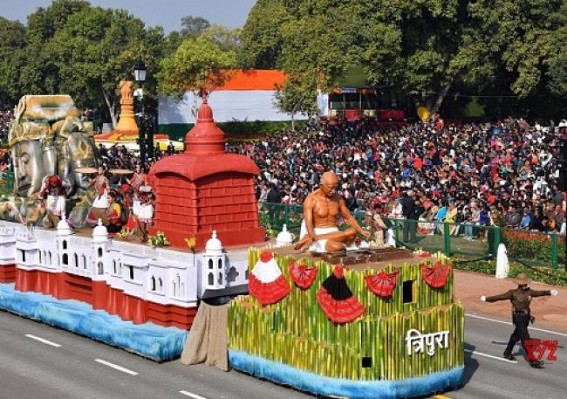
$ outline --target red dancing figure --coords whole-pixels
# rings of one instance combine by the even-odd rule
[[[60,219],[65,212],[66,202],[66,196],[71,188],[69,184],[63,181],[59,176],[54,174],[50,176],[46,176],[43,181],[39,196],[45,201],[45,208],[47,213],[43,222],[45,227],[56,228]]]

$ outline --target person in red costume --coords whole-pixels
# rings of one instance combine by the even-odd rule
[[[65,183],[58,175],[55,174],[50,176],[46,176],[43,181],[39,195],[44,201],[46,213],[43,223],[45,227],[55,228],[60,220],[61,216],[65,213],[66,200],[66,196],[71,188],[69,184]]]
[[[444,126],[444,122],[442,118],[441,118],[439,114],[435,114],[434,119],[434,130],[437,132],[443,130]]]
[[[117,233],[121,231],[123,226],[123,204],[119,200],[119,193],[114,190],[110,190],[108,194],[109,205],[106,210],[106,214],[107,224],[106,222],[107,231],[112,234]]]

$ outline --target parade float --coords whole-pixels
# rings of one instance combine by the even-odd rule
[[[157,361],[179,358],[200,304],[212,298],[233,298],[228,304],[227,334],[229,363],[234,369],[318,395],[354,398],[410,398],[461,386],[464,372],[464,309],[453,297],[453,269],[445,258],[418,258],[401,249],[378,248],[326,255],[294,252],[289,233],[278,247],[267,245],[259,220],[253,181],[259,170],[250,158],[224,152],[224,134],[214,123],[211,107],[203,100],[196,125],[185,137],[185,153],[161,159],[151,170],[157,198],[153,234],[163,246],[151,246],[109,234],[101,224],[93,229],[72,232],[64,216],[54,231],[15,222],[4,222],[0,228],[0,308],[114,345]]]
[[[326,254],[295,251],[291,244],[291,238],[284,228],[274,244],[249,248],[248,277],[248,295],[239,295],[213,316],[210,306],[205,311],[209,320],[208,333],[194,336],[192,330],[181,358],[183,364],[203,362],[224,369],[219,350],[206,343],[209,353],[205,355],[193,346],[212,339],[222,342],[214,331],[224,325],[217,320],[226,314],[228,366],[253,376],[324,397],[359,398],[410,398],[441,392],[462,387],[464,375],[464,308],[453,299],[453,272],[450,262],[440,254],[434,256],[422,251],[409,252],[405,249],[371,245],[353,250]]]
[[[349,266],[329,263],[322,259],[294,254],[288,249],[250,250],[249,271],[249,295],[239,297],[231,302],[229,310],[229,357],[232,368],[318,395],[351,398],[409,398],[456,388],[462,384],[464,369],[464,308],[453,296],[453,276],[451,266],[445,258],[411,258],[395,260],[396,266],[375,257],[385,250],[357,251],[340,259],[349,262]]]
[[[128,234],[111,235],[101,223],[94,228],[72,229],[64,214],[55,229],[40,228],[42,218],[30,219],[28,214],[19,214],[19,206],[10,207],[20,216],[3,222],[0,231],[0,307],[134,352],[158,361],[179,357],[186,335],[192,324],[200,301],[210,298],[236,295],[247,291],[247,251],[249,245],[264,242],[266,233],[259,225],[258,211],[254,193],[254,178],[259,172],[254,162],[245,156],[226,153],[224,147],[224,134],[215,126],[210,108],[205,100],[199,111],[198,123],[186,136],[187,149],[185,153],[167,157],[157,162],[151,172],[156,196],[154,223],[148,245]],[[27,155],[20,147],[13,149],[16,163],[33,156],[34,169],[22,169],[18,182],[43,180],[53,170],[40,167],[43,140],[28,134],[20,135],[38,146],[36,153]],[[24,200],[18,193],[28,190],[34,206],[41,207],[41,201],[34,201],[40,188],[16,185],[14,205]],[[223,245],[232,245],[231,251],[225,251]],[[45,100],[40,104],[53,104]]]

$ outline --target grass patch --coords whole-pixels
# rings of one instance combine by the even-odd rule
[[[521,262],[510,261],[509,277],[514,278],[520,273],[525,273],[533,280],[538,282],[556,286],[567,286],[567,272],[563,269],[558,268],[554,271],[547,266],[531,266]],[[479,260],[469,261],[464,259],[452,258],[453,264],[456,269],[470,271],[490,275],[495,275],[496,269],[496,260]]]

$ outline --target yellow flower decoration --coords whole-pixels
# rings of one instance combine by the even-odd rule
[[[193,252],[194,252],[195,248],[197,243],[195,237],[188,237],[190,238],[185,238],[184,240],[188,248]]]

